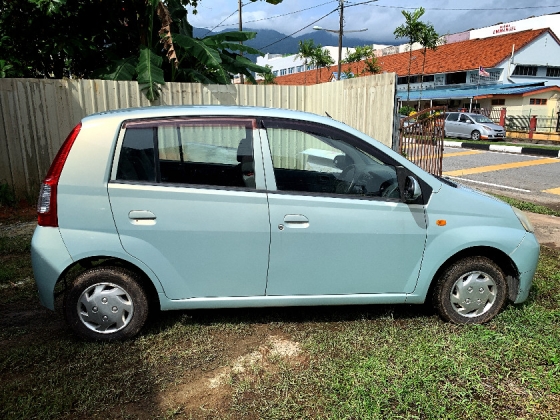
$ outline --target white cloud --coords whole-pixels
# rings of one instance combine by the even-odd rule
[[[405,20],[401,13],[403,7],[410,11],[421,6],[425,8],[426,12],[422,20],[433,24],[437,32],[442,34],[459,32],[491,25],[560,11],[560,0],[541,0],[537,3],[530,3],[525,0],[497,0],[462,2],[454,0],[379,0],[375,3],[352,6],[352,3],[360,3],[365,0],[346,0],[345,15],[345,30],[368,28],[367,32],[351,35],[372,42],[383,43],[396,42],[392,31]],[[305,2],[286,0],[275,6],[262,1],[251,3],[243,8],[243,28],[266,29],[273,29],[285,34],[291,34],[319,19],[337,7],[337,1],[321,0],[309,0]],[[189,21],[196,27],[212,28],[233,12],[233,15],[223,24],[229,24],[228,28],[236,28],[238,20],[237,0],[200,0],[197,16],[189,14]],[[339,25],[339,16],[337,11],[315,24],[328,28],[338,29]],[[300,13],[294,13],[302,9],[322,5]],[[271,19],[274,15],[290,13],[290,15]],[[312,31],[311,27],[297,35]],[[546,8],[542,6],[558,6]]]

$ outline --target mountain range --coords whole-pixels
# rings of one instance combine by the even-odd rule
[[[338,35],[321,30],[313,31],[297,37],[291,37],[274,30],[266,29],[257,29],[244,28],[245,31],[257,32],[257,36],[253,39],[245,43],[247,45],[257,49],[264,53],[281,54],[297,54],[300,42],[311,38],[316,45],[329,46],[338,46]],[[362,39],[344,36],[343,41],[343,47],[354,47],[371,43]],[[199,38],[215,34],[220,32],[210,32],[206,29],[200,28],[194,28],[194,37]]]

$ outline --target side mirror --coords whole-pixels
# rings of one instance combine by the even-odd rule
[[[401,166],[396,166],[397,173],[397,177],[399,188],[401,192],[401,201],[405,203],[413,203],[422,195],[422,191],[419,183],[417,179],[413,176],[412,176],[410,171]]]
[[[407,176],[405,182],[403,194],[403,198],[405,202],[412,202],[416,200],[422,193],[420,186],[418,182],[415,178],[411,176]]]

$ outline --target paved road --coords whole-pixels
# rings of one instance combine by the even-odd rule
[[[444,148],[443,175],[465,184],[486,191],[514,197],[541,204],[546,204],[560,211],[560,159],[485,151],[454,148]]]

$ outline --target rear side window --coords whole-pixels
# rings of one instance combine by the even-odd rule
[[[451,112],[452,113],[448,113],[446,120],[451,121],[457,121],[459,113],[455,113]]]
[[[178,184],[186,184],[254,188],[253,130],[254,120],[240,119],[207,118],[203,119],[169,120],[135,121],[126,123],[124,136],[115,179],[123,181],[152,182]]]
[[[147,128],[136,128],[132,127],[126,130],[121,151],[117,173],[117,180],[136,181],[149,181],[154,182],[156,179],[155,162],[154,141],[155,130]]]

